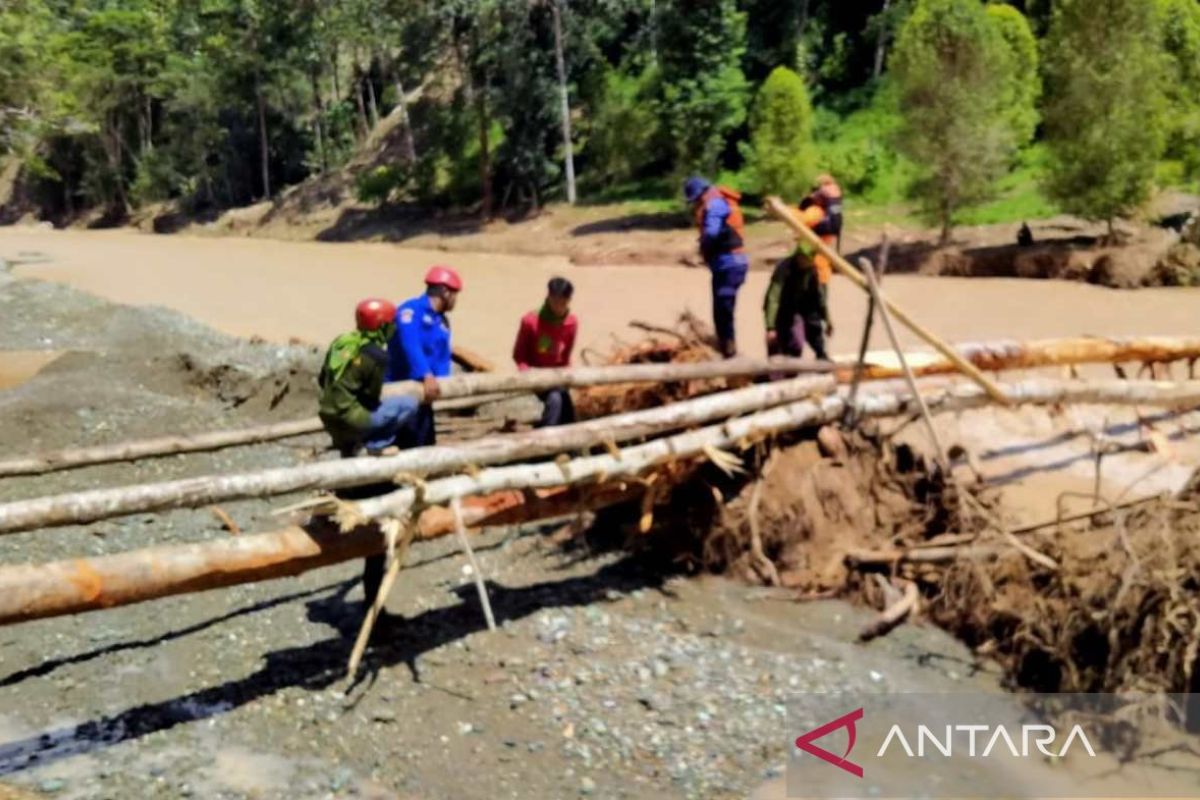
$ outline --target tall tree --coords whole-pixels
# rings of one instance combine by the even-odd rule
[[[987,7],[988,16],[1004,41],[1006,55],[1010,62],[1003,74],[1005,95],[1003,103],[1009,112],[1010,121],[1018,146],[1024,146],[1033,140],[1039,119],[1037,107],[1042,91],[1037,41],[1026,17],[1013,6],[1002,4],[992,4]]]
[[[942,242],[947,242],[957,212],[990,196],[999,177],[1003,174],[1017,143],[1011,123],[1012,111],[1006,106],[1012,61],[998,29],[977,0],[920,0],[901,28],[893,58],[893,68],[899,88],[903,125],[896,144],[919,168],[919,177],[913,184],[913,193],[928,217],[940,225]]]
[[[745,121],[749,87],[741,66],[746,44],[746,15],[738,10],[735,0],[662,0],[658,5],[658,44],[663,96],[662,111],[675,148],[675,168],[677,172],[714,170],[726,146],[729,135]]]
[[[1164,85],[1167,100],[1166,139],[1166,156],[1180,163],[1185,177],[1200,177],[1200,3],[1195,0],[1159,0],[1161,8],[1163,50],[1168,59],[1168,75]]]
[[[811,184],[815,171],[812,137],[812,110],[807,90],[801,77],[787,67],[777,67],[769,76],[756,97],[750,119],[750,161],[762,191],[792,199],[799,198]]]
[[[1151,195],[1156,164],[1163,151],[1165,110],[1162,93],[1166,65],[1160,51],[1158,4],[1144,0],[1059,0],[1055,7],[1045,51],[1047,99],[1044,113],[1051,158],[1046,188],[1065,210],[1090,219],[1107,221],[1112,236],[1114,219],[1140,207]]]

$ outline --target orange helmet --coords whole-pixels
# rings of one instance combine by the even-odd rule
[[[462,279],[454,268],[443,265],[436,265],[429,268],[425,277],[425,283],[429,286],[443,286],[455,292],[461,291],[463,287]]]
[[[357,329],[364,332],[378,330],[387,324],[394,322],[396,311],[395,305],[387,300],[375,298],[361,300],[356,307],[355,315]]]

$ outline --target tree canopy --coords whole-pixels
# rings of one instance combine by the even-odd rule
[[[944,227],[993,194],[998,180],[1019,166],[1018,150],[1044,142],[1050,153],[1046,186],[1062,207],[1102,219],[1133,212],[1155,184],[1193,182],[1200,174],[1200,0],[869,0],[859,3],[817,0],[202,0],[9,0],[0,7],[0,159],[22,164],[26,206],[44,218],[66,222],[86,214],[117,221],[137,206],[166,201],[192,213],[270,200],[300,182],[348,173],[361,200],[494,211],[534,209],[564,196],[567,141],[583,197],[678,196],[678,177],[697,171],[754,193],[797,194],[815,172],[833,171],[854,196],[891,202],[908,193]]]

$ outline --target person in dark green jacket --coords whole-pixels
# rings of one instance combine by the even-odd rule
[[[774,355],[801,356],[806,342],[819,360],[829,360],[824,340],[834,332],[828,309],[826,285],[821,283],[814,261],[808,253],[798,249],[792,255],[780,262],[774,269],[764,300],[764,312],[768,353]]]
[[[345,456],[352,456],[364,447],[369,454],[379,454],[395,444],[397,435],[404,424],[416,412],[417,400],[409,397],[382,398],[382,390],[388,359],[387,345],[395,326],[395,306],[386,300],[370,299],[359,303],[356,309],[356,330],[341,335],[330,344],[320,375],[319,416],[335,447]]]

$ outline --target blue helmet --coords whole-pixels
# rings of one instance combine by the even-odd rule
[[[709,189],[711,184],[704,178],[697,176],[692,176],[687,179],[684,184],[683,190],[685,198],[688,203],[695,203]]]

